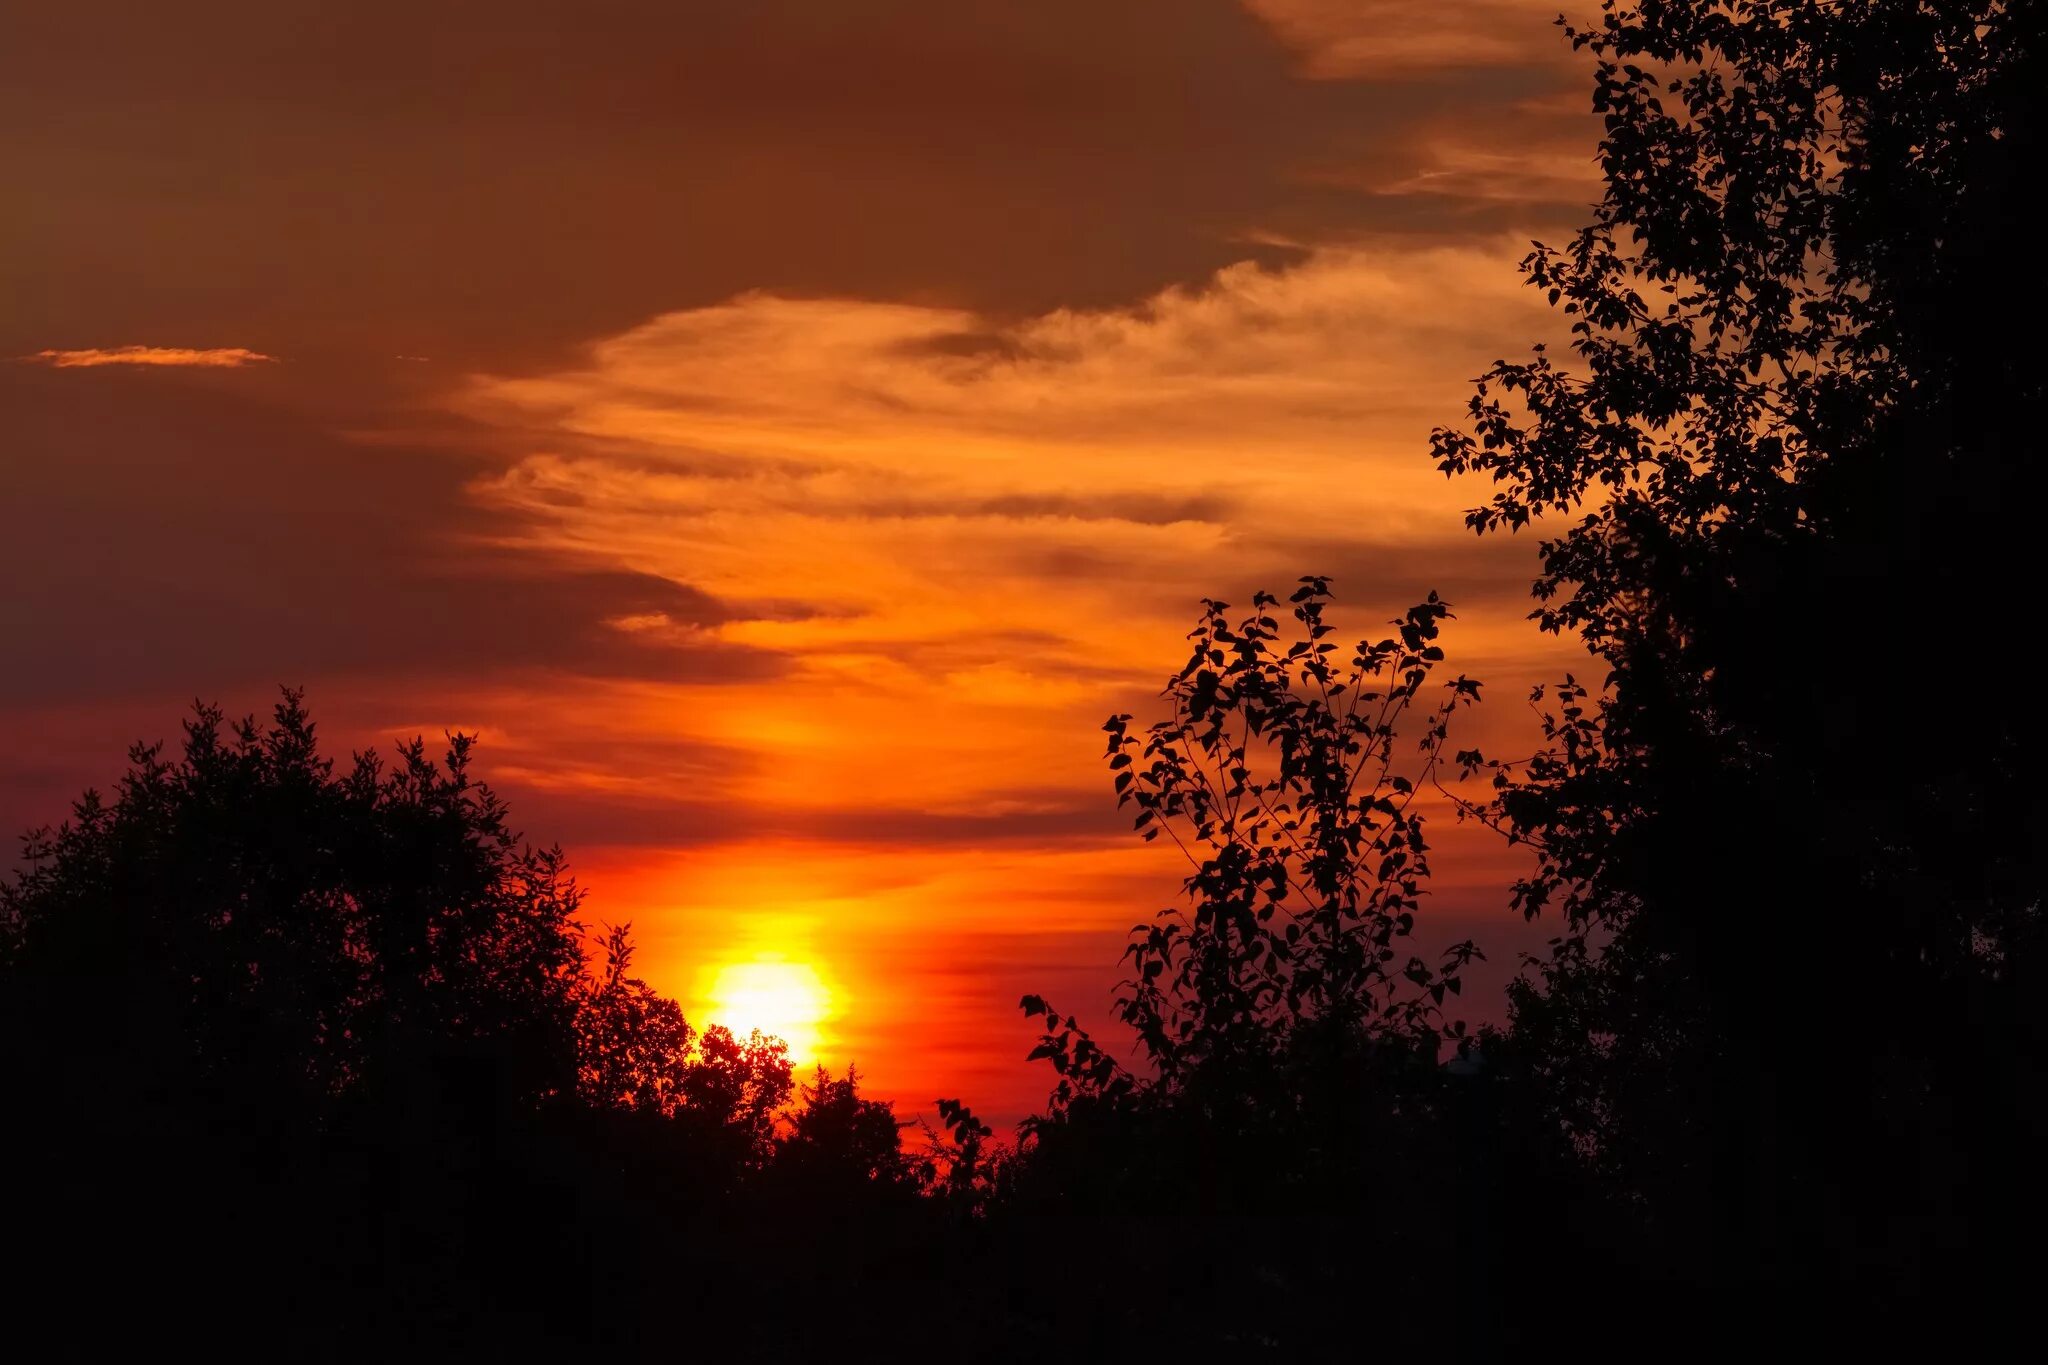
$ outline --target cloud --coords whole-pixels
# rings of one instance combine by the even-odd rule
[[[720,789],[763,828],[842,830],[852,816],[908,829],[927,818],[965,829],[1030,819],[1039,838],[1078,837],[1090,824],[1051,824],[1001,803],[1026,772],[1044,790],[1093,799],[1100,716],[1143,706],[1177,658],[1196,599],[1286,587],[1302,572],[1342,572],[1340,620],[1363,636],[1435,585],[1468,607],[1450,643],[1527,677],[1544,648],[1522,624],[1533,547],[1466,536],[1459,514],[1479,493],[1448,485],[1426,458],[1430,426],[1458,415],[1471,375],[1548,329],[1548,313],[1514,273],[1515,240],[1472,246],[1321,248],[1287,269],[1244,263],[1118,309],[1057,309],[1012,320],[936,305],[754,293],[662,316],[592,346],[580,364],[534,375],[473,377],[450,403],[505,455],[469,487],[486,519],[472,533],[496,553],[533,554],[690,586],[722,610],[683,629],[652,608],[610,618],[620,637],[740,648],[782,661],[777,681],[696,685],[674,711],[683,732],[748,753]]]
[[[1377,76],[1411,77],[1458,67],[1501,67],[1553,60],[1563,46],[1552,21],[1563,7],[1560,0],[1407,0],[1243,0],[1246,9],[1266,23],[1299,58],[1305,75],[1318,79],[1354,79]]]
[[[60,368],[115,366],[238,368],[254,363],[273,362],[278,358],[243,347],[217,348],[192,348],[128,345],[119,347],[67,350],[45,349],[23,359]]]
[[[1336,474],[1331,455],[1399,429],[1411,439],[1444,413],[1441,403],[1508,338],[1541,325],[1543,309],[1515,279],[1516,241],[1491,241],[1478,246],[1323,248],[1295,268],[1231,265],[1196,287],[1167,289],[1129,308],[1059,309],[1002,325],[961,309],[757,293],[663,316],[591,348],[586,364],[538,376],[476,379],[461,399],[464,414],[623,467],[621,452],[642,457],[632,474],[659,473],[647,489],[682,506],[701,494],[708,510],[734,495],[867,510],[868,500],[940,499],[956,513],[972,498],[979,512],[1025,519],[1042,510],[1099,518],[1130,503],[1166,505],[1257,480],[1243,458],[1250,447],[1289,468]],[[549,476],[550,457],[535,457],[521,498],[604,496],[604,486]],[[1162,485],[1162,459],[1177,476]]]

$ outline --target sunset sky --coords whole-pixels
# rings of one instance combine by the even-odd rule
[[[823,1006],[800,1050],[862,1071],[907,1113],[949,1094],[1011,1121],[1044,1096],[1017,996],[1033,990],[1104,1024],[1124,930],[1175,897],[1176,855],[1133,839],[1101,765],[1103,716],[1151,709],[1204,595],[1239,603],[1312,572],[1335,577],[1340,628],[1364,635],[1432,587],[1455,604],[1451,665],[1489,684],[1476,737],[1510,746],[1527,731],[1526,688],[1576,657],[1523,621],[1534,543],[1470,537],[1458,514],[1485,494],[1437,474],[1426,446],[1484,366],[1558,330],[1513,266],[1532,236],[1562,236],[1598,194],[1586,77],[1549,21],[1557,0],[860,0],[410,0],[9,5],[0,38],[0,451],[8,530],[0,539],[0,824],[49,822],[81,788],[113,778],[132,739],[169,737],[193,697],[262,711],[280,683],[302,685],[334,751],[463,728],[528,836],[568,847],[596,922],[633,922],[645,975],[702,1023],[790,990]],[[1533,938],[1504,908],[1511,856],[1443,818],[1437,912],[1506,968]]]

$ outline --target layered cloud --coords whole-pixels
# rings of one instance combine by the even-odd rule
[[[1203,595],[1239,602],[1310,572],[1337,575],[1343,626],[1365,636],[1433,587],[1458,606],[1452,661],[1512,696],[1565,657],[1523,622],[1534,548],[1525,541],[1471,539],[1459,518],[1478,491],[1450,486],[1427,460],[1427,431],[1457,414],[1472,377],[1504,350],[1545,336],[1554,324],[1512,268],[1520,243],[1502,238],[1474,245],[1320,249],[1284,269],[1245,263],[1119,309],[1062,309],[1006,320],[959,308],[755,293],[654,318],[548,373],[475,377],[449,400],[503,462],[470,483],[486,548],[671,582],[722,604],[723,619],[683,624],[658,611],[616,617],[614,631],[745,649],[781,661],[771,680],[635,682],[600,707],[618,732],[725,755],[712,772],[687,767],[619,794],[603,857],[633,866],[625,899],[654,904],[678,947],[653,946],[650,969],[687,977],[681,943],[729,938],[754,921],[835,953],[877,1036],[916,1027],[879,993],[883,944],[941,916],[961,953],[989,937],[1092,934],[1133,918],[1132,886],[1170,893],[1175,869],[1124,836],[1101,782],[1099,722],[1111,710],[1146,712]],[[1003,863],[1089,869],[1080,900],[1053,917],[1024,904]],[[520,780],[542,790],[592,781],[585,764],[522,754]],[[700,850],[660,872],[618,849],[640,839]],[[896,869],[894,890],[862,889],[879,856]],[[1480,727],[1505,735],[1527,717],[1511,706]],[[1483,876],[1452,899],[1473,914]],[[733,878],[749,885],[744,913],[726,898]]]
[[[1404,552],[1403,585],[1482,553],[1457,538],[1460,500],[1423,457],[1430,426],[1456,413],[1467,380],[1499,352],[1502,335],[1536,337],[1549,325],[1538,300],[1516,281],[1512,241],[1476,247],[1320,251],[1294,268],[1229,267],[1198,287],[1170,289],[1127,309],[1056,311],[1005,323],[958,309],[757,294],[665,316],[592,347],[584,364],[545,375],[476,378],[457,399],[464,415],[498,429],[520,451],[505,469],[472,485],[481,502],[516,518],[497,544],[607,561],[631,572],[679,578],[725,602],[738,618],[714,627],[720,637],[797,655],[816,667],[876,653],[936,666],[976,695],[1022,689],[1041,701],[1077,683],[1163,662],[1162,633],[1135,635],[1133,613],[1159,633],[1204,591],[1240,595],[1280,574],[1329,569],[1302,556]],[[665,622],[639,617],[619,629],[659,632]],[[1017,669],[1048,668],[1024,688]],[[1372,601],[1378,584],[1348,585]]]

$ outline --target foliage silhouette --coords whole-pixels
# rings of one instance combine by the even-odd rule
[[[1322,613],[1330,595],[1327,580],[1307,578],[1291,598],[1302,636],[1282,649],[1274,597],[1256,594],[1253,615],[1233,629],[1224,604],[1207,601],[1190,660],[1166,689],[1173,715],[1151,727],[1142,745],[1121,715],[1106,724],[1119,803],[1137,806],[1136,824],[1149,839],[1164,830],[1195,867],[1186,884],[1194,915],[1172,908],[1135,932],[1127,956],[1135,973],[1119,997],[1119,1012],[1169,1083],[1192,1070],[1261,1064],[1278,1026],[1308,1021],[1341,1032],[1358,1028],[1430,1041],[1446,991],[1460,990],[1459,970],[1476,952],[1468,942],[1448,949],[1438,967],[1412,955],[1396,970],[1394,944],[1411,933],[1429,865],[1418,798],[1432,780],[1453,711],[1478,698],[1479,685],[1460,676],[1422,730],[1417,776],[1396,770],[1396,735],[1444,652],[1434,642],[1448,610],[1434,595],[1396,622],[1397,636],[1359,644],[1341,663]]]
[[[1002,1180],[1015,1152],[1008,1144],[992,1142],[996,1131],[977,1117],[969,1107],[954,1097],[934,1100],[944,1134],[926,1127],[928,1151],[926,1184],[928,1192],[952,1205],[958,1213],[971,1217],[986,1212],[989,1197]]]
[[[1232,705],[1295,707],[1287,680],[1240,695],[1224,676],[1265,649],[1262,622],[1232,634],[1214,607],[1141,755],[1120,717],[1110,725],[1119,792],[1150,837],[1168,815],[1193,828],[1193,914],[1138,927],[1117,1004],[1148,1066],[1129,1071],[1073,1017],[1026,996],[1059,1083],[1000,1187],[997,1208],[1330,1206],[1425,1240],[1441,1230],[1432,1207],[1375,1205],[1370,1172],[1394,1167],[1457,1200],[1461,1262],[1494,1287],[1513,1258],[1512,1305],[1462,1344],[1495,1346],[1584,1276],[1630,1283],[1602,1325],[1647,1330],[1739,1286],[1753,1302],[1893,1345],[1929,1325],[1914,1296],[2019,1284],[1999,1249],[2023,1237],[2040,1207],[2048,1017],[2041,1008],[2047,809],[2028,760],[2042,751],[2042,715],[2011,692],[2029,668],[2037,568],[2028,560],[2043,492],[2031,418],[2041,392],[2040,285],[2019,190],[2038,163],[2043,11],[2035,4],[1611,2],[1570,40],[1593,56],[1606,188],[1593,223],[1562,250],[1537,245],[1522,269],[1569,321],[1572,357],[1497,363],[1480,382],[1465,427],[1432,438],[1439,467],[1494,483],[1468,522],[1479,533],[1544,529],[1535,621],[1584,640],[1606,678],[1536,690],[1546,745],[1520,762],[1458,752],[1460,774],[1492,777],[1491,799],[1459,804],[1534,853],[1513,900],[1526,916],[1558,915],[1558,936],[1511,991],[1510,1020],[1445,1076],[1417,1049],[1405,1069],[1365,1049],[1302,1061],[1334,982],[1348,990],[1343,1041],[1432,1041],[1431,1022],[1402,1018],[1351,965],[1378,961],[1376,886],[1359,889],[1363,951],[1304,978],[1285,931],[1271,954],[1257,912],[1265,888],[1309,886],[1311,917],[1349,865],[1305,845],[1300,882],[1230,803],[1246,778]],[[1320,1150],[1301,1113],[1348,1104],[1341,1141]],[[1229,1079],[1196,1103],[1206,1070]]]
[[[317,752],[314,727],[298,693],[287,692],[267,730],[247,720],[226,731],[218,709],[198,707],[176,762],[155,746],[139,746],[111,804],[88,792],[65,825],[29,836],[24,870],[0,889],[10,980],[8,1037],[37,1043],[9,1061],[33,1066],[79,1103],[136,1098],[106,1090],[99,1078],[127,1074],[241,1107],[258,1105],[279,1121],[327,1122],[343,1107],[401,1087],[434,1057],[487,1057],[517,1099],[539,1103],[574,1084],[573,1024],[582,957],[574,915],[581,896],[556,850],[521,847],[496,796],[469,777],[470,740],[456,736],[440,765],[415,740],[389,769],[366,753],[340,776]]]
[[[850,1066],[843,1076],[834,1077],[820,1064],[811,1083],[800,1088],[801,1105],[792,1112],[787,1132],[775,1144],[779,1176],[803,1189],[869,1190],[882,1199],[912,1195],[922,1188],[921,1170],[901,1146],[901,1128],[890,1103],[861,1097],[857,1071]]]
[[[1137,808],[1136,830],[1171,840],[1188,860],[1187,909],[1171,908],[1133,929],[1115,1014],[1133,1032],[1142,1065],[1128,1070],[1077,1021],[1033,995],[1021,1004],[1043,1027],[1033,1058],[1045,1058],[1058,1076],[1045,1113],[1027,1123],[1028,1142],[996,1177],[998,1205],[1156,1214],[1185,1209],[1222,1217],[1355,1213],[1371,1204],[1395,1226],[1433,1224],[1416,1178],[1444,1171],[1437,1134],[1452,1091],[1437,1062],[1447,1046],[1465,1047],[1465,1023],[1443,1015],[1478,950],[1471,942],[1448,945],[1432,961],[1405,946],[1416,926],[1430,870],[1423,798],[1433,793],[1456,711],[1477,701],[1480,685],[1465,677],[1438,681],[1440,625],[1451,613],[1434,595],[1405,613],[1389,636],[1340,650],[1326,616],[1329,582],[1309,577],[1291,597],[1292,629],[1283,629],[1273,596],[1257,593],[1250,616],[1233,625],[1224,604],[1206,601],[1187,664],[1166,686],[1167,717],[1136,736],[1126,714],[1109,719],[1107,757],[1120,803]]]
[[[760,1169],[771,1157],[777,1118],[795,1087],[785,1043],[756,1031],[743,1041],[722,1025],[697,1034],[676,1004],[628,973],[633,952],[629,926],[612,926],[603,938],[603,967],[581,988],[576,1015],[579,1098],[592,1107],[642,1114],[689,1126],[701,1146],[719,1148],[720,1165],[735,1172]]]
[[[238,1307],[208,1330],[313,1355],[353,1355],[390,1343],[532,1350],[538,1342],[640,1344],[677,1294],[718,1306],[692,1333],[705,1347],[751,1353],[778,1338],[735,1310],[765,1292],[730,1259],[758,1240],[764,1210],[787,1226],[918,1203],[925,1167],[904,1152],[889,1108],[859,1096],[854,1074],[819,1080],[792,1114],[793,1076],[781,1041],[690,1026],[679,1007],[633,975],[629,929],[608,929],[589,968],[576,886],[559,851],[522,844],[500,799],[471,776],[472,741],[457,735],[439,764],[414,740],[389,767],[365,753],[340,773],[322,756],[300,693],[286,692],[267,727],[198,707],[177,757],[140,745],[111,802],[88,792],[65,825],[29,835],[21,869],[0,887],[0,1049],[16,1238],[43,1250],[16,1288],[53,1306],[121,1287],[138,1322],[180,1320],[231,1291]],[[913,1215],[842,1246],[808,1273],[852,1283],[868,1260],[922,1234]]]
[[[2032,412],[2041,397],[2040,282],[2019,190],[2039,169],[2042,9],[2033,3],[1610,3],[1570,39],[1593,56],[1606,190],[1592,223],[1564,248],[1535,247],[1522,271],[1571,322],[1571,367],[1544,351],[1486,373],[1464,428],[1433,438],[1441,468],[1490,478],[1494,493],[1468,520],[1480,532],[1547,524],[1535,620],[1581,637],[1609,671],[1604,684],[1539,691],[1551,745],[1525,765],[1469,760],[1497,781],[1483,816],[1537,851],[1538,868],[1516,891],[1525,913],[1558,912],[1561,935],[1513,996],[1513,1031],[1496,1050],[1522,1071],[1522,1100],[1565,1134],[1603,1191],[1645,1220],[1657,1253],[1699,1281],[1921,1286],[1981,1272],[2003,1220],[2039,1205],[2040,1177],[2027,1151],[2042,1131],[2044,799],[2028,768],[2043,739],[2039,710],[2010,696],[2031,647],[2002,624],[2037,614],[2030,533],[2044,493]]]

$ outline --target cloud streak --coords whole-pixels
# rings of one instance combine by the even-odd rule
[[[109,366],[218,368],[238,368],[253,364],[275,362],[277,357],[242,347],[214,348],[196,348],[126,345],[112,348],[44,349],[22,359],[56,368],[83,368]]]

